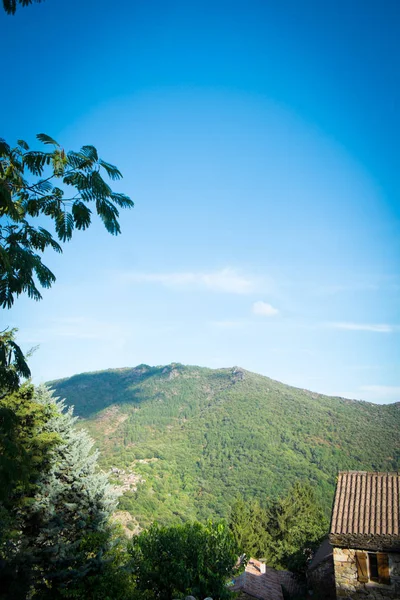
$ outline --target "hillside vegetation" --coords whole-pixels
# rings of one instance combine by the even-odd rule
[[[131,524],[145,526],[154,520],[166,523],[228,516],[231,506],[239,495],[247,499],[258,498],[262,503],[287,491],[297,480],[310,482],[329,516],[337,471],[341,469],[368,470],[398,470],[400,454],[400,404],[382,405],[325,396],[289,386],[236,367],[216,370],[178,364],[158,367],[141,366],[78,375],[49,383],[56,393],[72,405],[100,449],[102,468],[113,471],[112,477],[124,493],[120,500],[120,509],[129,511],[135,518]]]

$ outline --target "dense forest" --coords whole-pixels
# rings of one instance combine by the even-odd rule
[[[154,519],[166,524],[194,519],[229,518],[230,508],[238,496],[265,504],[283,494],[297,481],[310,483],[328,518],[338,469],[395,470],[399,468],[399,438],[400,404],[382,405],[326,396],[291,387],[237,367],[217,370],[177,364],[167,366],[126,368],[83,374],[50,383],[56,394],[72,405],[100,449],[100,463],[124,493],[120,498],[119,508],[129,511],[141,527],[147,527]]]

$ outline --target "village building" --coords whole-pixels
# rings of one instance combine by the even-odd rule
[[[333,548],[333,557],[336,592],[337,598],[356,600],[400,600],[400,542],[399,521],[400,473],[390,473],[351,471],[339,473],[333,508],[329,540]]]
[[[244,572],[234,580],[233,585],[230,589],[234,592],[239,592],[238,600],[284,600],[282,587],[279,581],[277,571],[270,567],[266,566],[264,562],[251,558],[247,564]]]

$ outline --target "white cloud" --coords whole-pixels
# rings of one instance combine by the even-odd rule
[[[258,301],[253,304],[253,313],[260,316],[264,316],[269,317],[276,316],[279,312],[279,310],[275,308],[270,304],[263,301]]]
[[[389,324],[353,323],[355,322],[333,322],[326,325],[332,328],[345,330],[356,331],[365,331],[381,333],[389,333],[394,331],[398,328]]]
[[[156,283],[175,288],[190,289],[203,289],[218,292],[237,294],[248,294],[254,292],[258,286],[258,281],[254,278],[240,274],[237,270],[230,268],[226,268],[221,270],[212,272],[186,272],[164,273],[126,273],[121,276],[125,281],[137,283]]]

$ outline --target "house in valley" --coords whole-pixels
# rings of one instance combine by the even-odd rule
[[[400,532],[399,528],[400,514],[400,473],[350,471],[339,473],[332,514],[329,541],[333,548],[334,573],[337,598],[356,600],[400,600]]]

